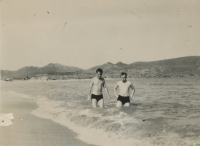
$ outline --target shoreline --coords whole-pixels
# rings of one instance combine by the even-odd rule
[[[44,80],[40,79],[42,80],[37,79],[33,80],[34,79],[24,80],[11,80],[13,81],[0,80],[0,82],[56,82],[60,81],[58,82],[62,81],[64,82],[79,81],[90,81],[91,79],[92,78],[88,78],[86,79],[75,79],[59,80]],[[127,79],[167,79],[182,78],[199,78],[200,76],[186,76],[182,77],[131,77]],[[122,78],[105,78],[105,80],[119,80]]]
[[[88,144],[76,138],[79,135],[66,127],[56,123],[48,119],[45,119],[34,116],[34,115],[30,113],[37,108],[37,106],[34,100],[28,99],[22,99],[18,96],[14,97],[5,92],[1,93],[1,103],[0,112],[3,113],[13,113],[14,119],[12,120],[12,124],[9,126],[0,126],[0,145],[5,146],[13,146],[17,145],[24,146],[36,146],[41,145],[56,146],[54,145],[61,146],[71,145],[78,146],[93,146],[95,145]]]

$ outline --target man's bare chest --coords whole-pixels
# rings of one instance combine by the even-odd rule
[[[103,85],[103,81],[101,80],[94,80],[94,85],[101,86]]]
[[[129,83],[125,83],[121,82],[119,85],[119,88],[124,89],[129,89],[130,85]]]

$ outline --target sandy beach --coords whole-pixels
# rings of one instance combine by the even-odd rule
[[[79,140],[76,138],[77,134],[75,133],[63,126],[53,122],[51,120],[39,118],[29,113],[33,110],[37,108],[37,106],[34,101],[34,100],[23,99],[17,98],[5,93],[1,93],[1,104],[0,113],[13,113],[14,118],[11,122],[14,123],[9,126],[0,126],[0,146],[56,146],[93,146]]]

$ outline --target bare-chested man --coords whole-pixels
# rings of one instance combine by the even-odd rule
[[[135,88],[131,82],[129,81],[127,81],[127,73],[123,72],[122,71],[121,76],[122,81],[117,82],[117,83],[114,89],[115,95],[118,99],[117,100],[116,107],[121,107],[122,105],[125,106],[130,106],[130,98],[132,98],[135,92]],[[130,96],[129,94],[129,89],[131,88],[133,90],[131,94]],[[118,94],[117,91],[118,87],[119,89]]]
[[[102,87],[104,87],[106,92],[107,92],[108,98],[109,100],[110,98],[109,93],[107,88],[105,82],[104,78],[102,78],[103,70],[99,68],[96,71],[96,77],[92,78],[91,83],[89,89],[89,91],[88,100],[92,100],[92,104],[93,108],[96,108],[98,104],[102,109],[104,107],[104,103],[102,91]]]

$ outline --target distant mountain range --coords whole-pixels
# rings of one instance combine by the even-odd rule
[[[117,71],[123,71],[130,72],[128,73],[135,76],[139,75],[146,76],[155,76],[162,75],[169,76],[173,74],[174,75],[184,75],[182,74],[188,75],[192,75],[190,76],[196,75],[200,75],[200,56],[188,56],[190,57],[185,57],[170,59],[156,61],[146,62],[137,62],[129,64],[127,64],[120,62],[113,64],[109,62],[105,64],[98,66],[90,68],[89,71],[93,71],[94,72],[97,68],[101,68],[106,72],[114,73]]]
[[[51,63],[43,67],[34,67],[32,66],[24,67],[16,71],[1,70],[1,76],[12,77],[29,76],[34,76],[40,74],[45,74],[49,75],[56,74],[61,74],[61,75],[66,73],[75,72],[79,72],[83,71],[82,69],[75,67],[67,66],[59,64],[55,64]]]
[[[43,67],[24,67],[16,71],[1,70],[1,76],[4,77],[15,77],[30,76],[30,77],[38,75],[68,75],[73,76],[83,74],[93,74],[97,68],[101,68],[103,69],[106,76],[111,77],[117,77],[121,71],[125,71],[129,73],[129,77],[168,77],[175,76],[173,77],[180,76],[200,76],[200,56],[190,56],[188,57],[183,57],[171,59],[147,62],[137,62],[129,64],[124,64],[126,63],[119,62],[115,64],[109,62],[102,65],[96,66],[85,70],[80,68],[67,66],[59,64],[55,64],[51,63]]]

